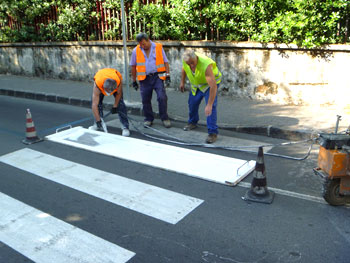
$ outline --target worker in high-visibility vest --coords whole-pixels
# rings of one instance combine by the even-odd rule
[[[167,97],[165,89],[165,84],[167,87],[170,83],[169,64],[165,53],[162,44],[152,42],[146,33],[141,33],[136,36],[136,40],[139,44],[134,49],[131,56],[130,67],[131,65],[131,74],[133,82],[133,87],[137,90],[139,86],[138,81],[140,84],[140,91],[142,100],[144,116],[144,126],[147,127],[152,125],[154,120],[154,116],[151,102],[153,90],[156,92],[160,117],[165,127],[168,128],[172,126],[167,113]]]
[[[105,68],[100,70],[95,74],[94,79],[94,83],[92,95],[92,110],[95,120],[94,125],[90,127],[90,129],[107,132],[103,119],[103,100],[105,96],[113,95],[115,99],[111,112],[113,114],[119,113],[119,117],[122,127],[122,136],[130,136],[128,117],[127,119],[127,109],[123,99],[122,82],[122,76],[118,70],[110,68]]]
[[[215,61],[208,57],[192,50],[187,50],[183,56],[183,65],[181,74],[180,91],[184,93],[186,74],[191,84],[191,90],[189,93],[188,106],[189,104],[189,116],[188,123],[184,128],[185,131],[195,129],[199,120],[199,116],[198,112],[199,106],[204,97],[206,102],[205,113],[207,120],[208,137],[206,139],[206,143],[214,143],[217,139],[218,130],[217,121],[217,92],[222,75],[217,66]]]

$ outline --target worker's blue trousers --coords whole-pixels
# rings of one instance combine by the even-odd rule
[[[199,116],[198,112],[199,106],[204,96],[206,104],[208,103],[210,87],[203,93],[198,88],[195,97],[190,90],[189,94],[190,93],[188,101],[189,109],[189,118],[188,123],[196,124],[199,120]],[[213,105],[212,110],[212,114],[209,116],[207,116],[207,122],[208,134],[218,134],[217,119],[217,97],[216,95]],[[219,89],[219,85],[217,85],[218,87]]]
[[[158,104],[159,114],[162,121],[169,119],[167,112],[167,100],[168,100],[165,89],[163,81],[159,78],[158,73],[154,73],[146,76],[146,80],[140,81],[140,91],[142,100],[144,117],[145,117],[144,121],[153,121],[154,117],[151,100],[152,100],[152,96],[153,90],[156,92]]]
[[[127,109],[123,99],[123,94],[122,96],[117,107],[117,111],[119,116],[119,119],[123,127],[129,129],[129,124],[127,116]],[[100,93],[99,100],[98,108],[101,119],[104,115],[103,110],[103,104],[104,94]],[[113,93],[113,96],[116,97],[116,93]]]

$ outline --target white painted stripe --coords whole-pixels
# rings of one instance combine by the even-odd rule
[[[87,263],[126,262],[136,254],[91,234],[32,207],[27,205],[0,192],[0,241],[6,244],[36,263],[50,263],[54,262],[77,263]]]
[[[108,201],[169,223],[175,224],[203,202],[202,200],[157,187],[126,178],[72,162],[26,148],[0,157],[0,161],[44,178]]]
[[[49,140],[68,145],[91,151],[108,155],[119,158],[167,170],[219,183],[235,185],[255,169],[255,161],[247,161],[239,159],[182,148],[148,141],[85,129],[80,126],[45,137]]]
[[[318,203],[327,204],[325,200],[323,198],[309,195],[298,193],[286,190],[270,187],[268,187],[269,190],[274,191],[274,192],[285,196],[297,198],[309,201],[317,202]],[[241,182],[237,185],[246,188],[250,188],[251,186],[251,184],[246,182]]]

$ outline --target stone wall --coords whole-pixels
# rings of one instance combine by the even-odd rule
[[[350,96],[350,82],[347,75],[350,67],[350,45],[332,45],[324,49],[310,51],[299,49],[294,46],[252,43],[210,42],[194,41],[186,42],[168,41],[162,41],[170,64],[172,84],[169,88],[178,88],[182,62],[181,57],[185,49],[192,48],[214,59],[223,74],[223,80],[220,86],[220,94],[263,100],[267,99],[282,104],[341,104],[348,105]],[[26,43],[0,44],[0,73],[31,76],[47,78],[55,78],[75,80],[91,80],[97,70],[104,67],[112,67],[118,69],[125,77],[124,68],[124,55],[122,41],[107,41],[105,42],[74,42],[52,43]],[[137,42],[127,42],[128,62],[132,51]]]

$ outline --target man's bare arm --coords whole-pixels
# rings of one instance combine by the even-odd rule
[[[135,83],[136,79],[136,66],[131,66],[131,73],[132,79]]]
[[[101,93],[101,92],[98,88],[94,82],[92,97],[92,110],[94,117],[96,121],[96,122],[101,120],[100,115],[98,109],[99,97]]]
[[[123,86],[122,88],[122,83],[120,83],[117,94],[115,97],[115,101],[113,107],[116,107],[114,108],[118,107],[120,100],[121,99],[123,90],[122,91]]]
[[[205,77],[210,88],[209,93],[209,97],[207,105],[205,108],[205,112],[206,116],[210,116],[212,112],[212,107],[214,103],[217,92],[217,86],[214,74],[212,69],[212,65],[209,65],[206,70],[205,75]]]

